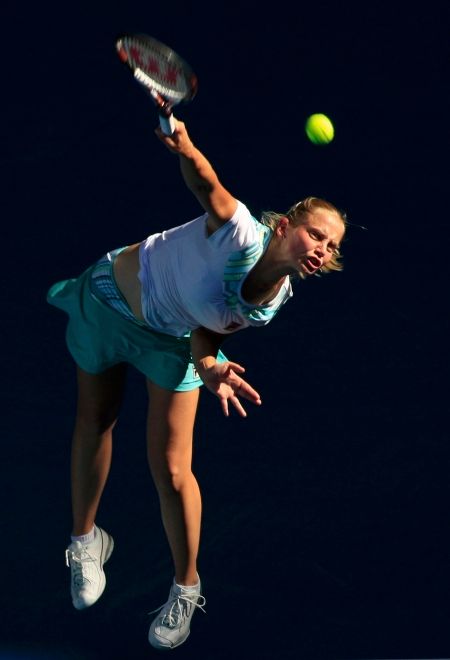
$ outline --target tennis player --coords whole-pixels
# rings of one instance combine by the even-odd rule
[[[227,336],[249,327],[266,326],[293,295],[291,280],[342,269],[339,250],[346,228],[346,216],[326,200],[310,197],[293,205],[287,213],[264,212],[258,221],[244,204],[223,187],[209,161],[192,142],[183,122],[175,120],[175,134],[166,137],[158,127],[156,135],[171,152],[178,156],[182,177],[202,208],[202,215],[182,225],[164,229],[133,245],[110,251],[78,277],[56,283],[48,291],[48,302],[68,313],[67,346],[78,368],[78,401],[71,457],[71,478],[73,521],[71,541],[66,551],[66,561],[71,570],[71,592],[74,608],[81,609],[94,605],[105,589],[104,565],[113,551],[113,537],[96,524],[97,511],[111,464],[112,433],[120,412],[128,364],[146,375],[149,400],[148,417],[148,460],[160,502],[162,520],[173,560],[174,574],[167,602],[161,607],[149,630],[149,642],[157,649],[172,649],[183,643],[189,635],[193,611],[205,608],[197,566],[201,520],[201,494],[191,467],[194,422],[202,383],[218,398],[225,417],[232,409],[245,418],[244,401],[260,406],[260,395],[243,377],[244,367],[227,359],[220,349]]]

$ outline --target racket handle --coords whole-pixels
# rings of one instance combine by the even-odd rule
[[[165,135],[169,136],[173,134],[175,130],[175,121],[174,117],[172,113],[168,114],[170,115],[162,114],[159,115],[159,120],[161,129]]]

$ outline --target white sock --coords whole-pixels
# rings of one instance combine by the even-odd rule
[[[186,590],[192,592],[198,592],[200,587],[200,580],[194,585],[181,585],[175,582],[175,586],[179,589],[182,590],[180,589]]]
[[[78,541],[83,545],[87,545],[93,542],[95,538],[95,526],[93,526],[92,530],[88,533],[83,535],[77,536],[71,536],[71,541],[74,542]]]

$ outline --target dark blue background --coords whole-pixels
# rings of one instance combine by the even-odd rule
[[[81,614],[71,608],[63,553],[70,531],[69,456],[75,399],[74,369],[64,345],[65,317],[45,303],[46,289],[56,280],[76,275],[104,252],[196,216],[200,209],[181,182],[176,161],[154,137],[155,111],[119,61],[113,46],[118,32],[146,31],[172,46],[192,64],[200,81],[195,102],[178,110],[196,142],[214,164],[224,184],[257,214],[264,209],[285,210],[295,201],[310,194],[328,198],[347,211],[351,222],[369,229],[350,228],[344,250],[345,272],[297,285],[293,299],[267,329],[237,334],[225,344],[228,356],[245,364],[249,381],[262,393],[263,407],[249,410],[248,419],[223,419],[216,401],[205,392],[197,425],[195,467],[205,499],[200,569],[208,602],[207,615],[196,614],[190,640],[175,653],[181,658],[428,658],[450,656],[448,527],[449,459],[447,422],[448,256],[448,19],[446,3],[431,2],[421,9],[390,3],[276,3],[263,9],[259,3],[146,3],[139,1],[126,5],[79,4],[5,5],[1,134],[3,265],[2,528],[2,658],[140,659],[156,655],[147,643],[148,612],[165,601],[172,572],[154,493],[145,462],[145,385],[140,375],[131,371],[123,415],[117,429],[113,465],[98,521],[115,535],[116,549],[108,569],[107,592],[95,608]],[[304,121],[314,111],[330,115],[337,133],[329,147],[315,147],[305,138]]]

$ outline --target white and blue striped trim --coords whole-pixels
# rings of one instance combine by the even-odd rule
[[[257,242],[242,250],[233,252],[229,257],[225,266],[223,278],[223,291],[225,302],[228,308],[243,315],[251,325],[267,324],[275,315],[287,298],[283,295],[280,299],[280,304],[273,306],[257,306],[245,303],[240,294],[241,289],[244,279],[265,251],[272,236],[270,228],[252,218],[257,228],[258,235]]]

